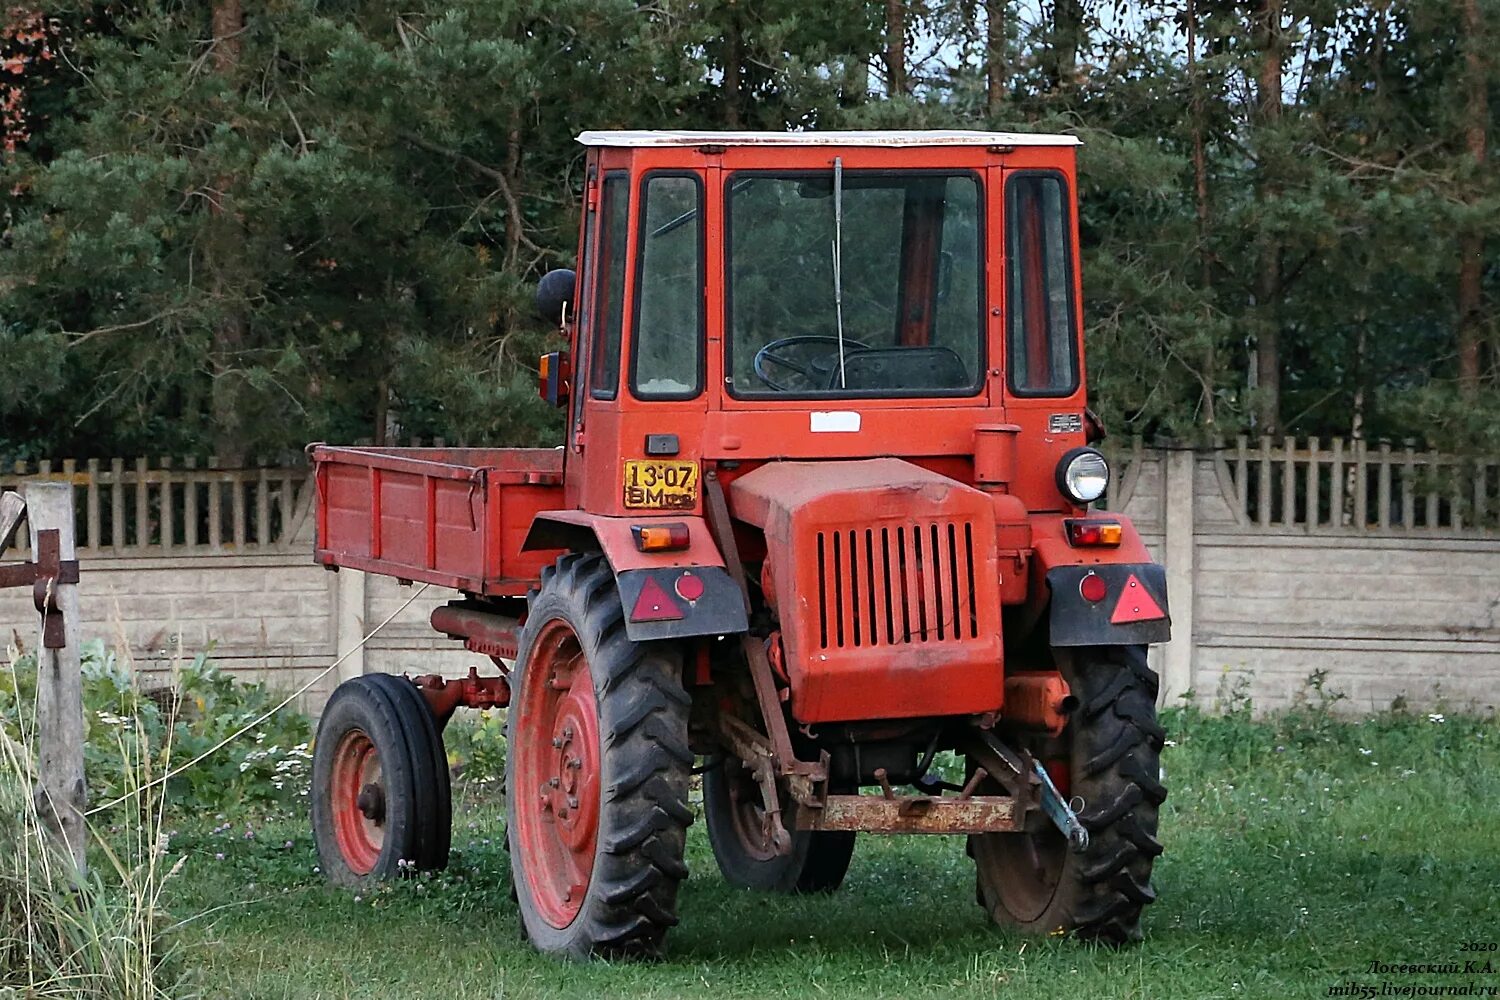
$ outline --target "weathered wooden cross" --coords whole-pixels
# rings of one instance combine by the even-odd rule
[[[84,745],[81,670],[81,629],[77,588],[78,578],[72,484],[64,483],[28,483],[23,497],[9,491],[0,496],[0,557],[13,540],[24,514],[29,526],[31,561],[0,566],[0,587],[31,585],[40,620],[37,654],[37,696],[38,786],[35,793],[40,816],[72,857],[80,873],[86,871]]]

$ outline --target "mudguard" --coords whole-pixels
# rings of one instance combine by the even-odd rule
[[[1036,614],[1043,612],[1039,602],[1045,602],[1051,646],[1129,645],[1168,642],[1171,629],[1164,567],[1154,563],[1129,518],[1111,513],[1094,516],[1120,522],[1125,532],[1119,547],[1071,547],[1065,539],[1062,518],[1038,518],[1033,521],[1034,539],[1033,582],[1046,585],[1031,587]],[[1095,575],[1104,583],[1104,596],[1095,602],[1086,598],[1082,587],[1085,577]]]
[[[1050,644],[1054,647],[1164,643],[1170,639],[1170,620],[1167,610],[1165,569],[1155,563],[1058,566],[1046,573],[1046,581],[1051,594],[1049,625]],[[1105,582],[1106,595],[1101,601],[1091,602],[1082,595],[1081,583],[1091,573]]]
[[[521,550],[558,549],[601,552],[612,567],[624,610],[627,635],[633,642],[743,633],[749,628],[742,592],[724,567],[724,562],[704,518],[688,515],[660,517],[613,517],[568,510],[540,512],[533,520]],[[640,552],[635,543],[632,527],[653,522],[686,523],[689,533],[689,547],[678,551]]]

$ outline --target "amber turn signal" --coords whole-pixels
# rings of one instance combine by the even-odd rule
[[[633,525],[631,530],[638,550],[644,552],[669,551],[683,550],[689,547],[690,541],[689,530],[687,524],[680,522],[645,525]]]
[[[1118,521],[1108,520],[1093,520],[1069,519],[1064,522],[1068,543],[1075,547],[1116,547],[1121,544],[1123,533],[1122,525]]]

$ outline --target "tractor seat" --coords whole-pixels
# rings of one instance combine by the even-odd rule
[[[938,346],[907,346],[901,347],[858,349],[846,352],[844,364],[844,388],[854,390],[948,390],[969,387],[973,381],[962,359],[950,348]],[[839,389],[839,372],[836,363],[830,375],[829,389]]]

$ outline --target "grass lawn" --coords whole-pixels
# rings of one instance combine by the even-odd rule
[[[1170,794],[1162,819],[1163,856],[1155,869],[1159,902],[1148,910],[1146,941],[1122,952],[1008,934],[991,926],[975,904],[972,867],[958,838],[864,838],[843,889],[828,898],[778,898],[732,891],[720,881],[701,822],[690,831],[689,868],[666,961],[649,964],[566,964],[536,955],[520,940],[496,804],[470,789],[455,823],[456,860],[447,875],[357,895],[320,884],[310,837],[299,820],[223,827],[182,825],[171,848],[190,857],[166,895],[173,917],[190,921],[172,935],[194,983],[209,998],[355,998],[927,996],[1082,997],[1322,997],[1352,981],[1380,990],[1472,984],[1500,992],[1500,955],[1460,953],[1464,943],[1500,941],[1500,728],[1491,720],[1392,715],[1349,724],[1310,709],[1268,722],[1171,711],[1164,762]],[[1458,961],[1489,958],[1495,973],[1371,973],[1371,963]]]

